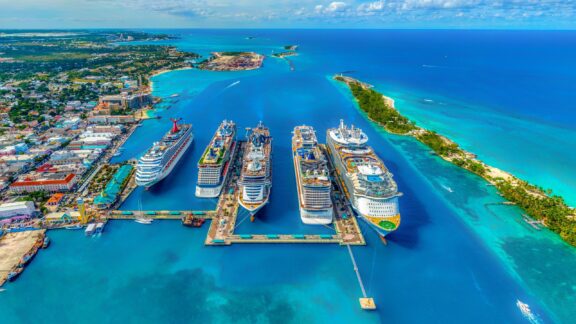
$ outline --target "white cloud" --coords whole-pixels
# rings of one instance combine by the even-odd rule
[[[357,11],[364,12],[368,12],[366,13],[373,12],[381,11],[385,8],[385,4],[384,1],[375,1],[373,2],[369,2],[360,4],[357,8]]]
[[[337,1],[336,2],[332,2],[326,7],[325,11],[328,12],[336,12],[343,11],[347,6],[347,4],[343,2]]]

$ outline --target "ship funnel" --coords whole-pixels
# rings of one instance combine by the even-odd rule
[[[178,119],[171,118],[170,120],[172,121],[173,125],[171,131],[171,133],[175,134],[176,133],[180,130],[178,126],[178,122],[182,120],[182,118],[178,118]]]

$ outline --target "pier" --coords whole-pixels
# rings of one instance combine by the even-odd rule
[[[329,158],[329,166],[333,181],[334,188],[332,195],[335,210],[333,234],[279,234],[275,233],[265,234],[238,234],[234,232],[238,225],[237,220],[240,208],[238,201],[239,190],[237,184],[242,163],[243,150],[245,142],[237,141],[238,147],[231,158],[230,173],[224,185],[215,210],[104,210],[94,213],[95,219],[112,220],[133,220],[143,218],[157,220],[181,220],[187,217],[210,219],[211,223],[205,241],[205,245],[224,245],[254,243],[286,243],[297,244],[306,243],[352,245],[366,245],[365,241],[356,219],[348,201],[341,180]],[[133,174],[115,206],[119,206],[131,193],[136,187]],[[321,150],[326,154],[328,153],[324,145],[320,145]]]

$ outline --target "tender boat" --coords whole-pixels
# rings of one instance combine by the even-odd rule
[[[45,235],[43,242],[42,248],[46,249],[49,245],[50,244],[50,240],[47,235],[46,237]]]

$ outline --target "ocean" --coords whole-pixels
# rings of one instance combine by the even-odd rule
[[[128,209],[207,209],[214,208],[216,201],[194,198],[197,162],[221,120],[230,118],[238,124],[239,133],[263,120],[273,135],[273,186],[270,204],[258,214],[256,222],[246,221],[246,214],[239,214],[238,233],[331,233],[329,228],[304,225],[300,222],[290,147],[291,130],[298,124],[314,125],[320,141],[325,142],[325,131],[343,119],[365,130],[375,151],[384,159],[404,195],[401,199],[402,224],[385,247],[367,226],[361,223],[368,245],[352,248],[368,294],[376,300],[377,311],[361,311],[358,301],[361,293],[347,249],[336,245],[233,245],[229,247],[204,247],[207,226],[201,229],[184,228],[176,221],[157,221],[151,227],[124,221],[110,221],[102,237],[89,239],[80,231],[50,231],[51,247],[41,252],[19,279],[0,293],[0,322],[184,322],[249,323],[338,322],[347,323],[496,322],[519,323],[569,322],[576,311],[576,251],[547,230],[537,231],[523,221],[519,208],[498,204],[503,199],[480,178],[442,161],[414,139],[387,134],[363,117],[346,88],[330,79],[333,74],[343,72],[374,85],[376,89],[394,98],[398,109],[421,125],[447,135],[485,161],[564,196],[568,202],[576,206],[576,149],[576,113],[572,108],[576,93],[575,32],[501,31],[285,30],[162,30],[182,38],[159,43],[206,55],[213,51],[250,50],[265,54],[282,51],[284,45],[299,44],[299,56],[289,58],[295,66],[294,72],[284,60],[267,57],[261,70],[243,72],[175,71],[154,77],[154,95],[164,98],[155,113],[163,118],[145,121],[124,146],[125,150],[116,162],[138,157],[170,128],[170,117],[180,117],[194,125],[195,141],[170,176],[149,191],[137,189],[121,207]],[[529,304],[534,317],[521,313],[516,301]]]

